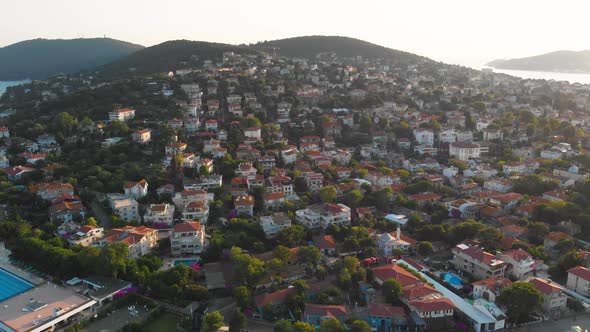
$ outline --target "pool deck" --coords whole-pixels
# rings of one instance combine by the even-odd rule
[[[10,251],[4,247],[4,243],[0,243],[0,267],[19,277],[28,281],[36,285],[42,285],[46,280],[34,274],[27,271],[21,269],[11,264],[9,260]]]
[[[174,267],[174,262],[176,261],[195,260],[199,261],[202,259],[198,256],[189,256],[183,257],[185,256],[181,256],[177,257],[168,257],[162,258],[162,262],[163,262],[162,266],[159,270],[167,270]]]

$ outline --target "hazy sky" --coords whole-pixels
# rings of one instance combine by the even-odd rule
[[[473,65],[497,58],[529,56],[561,49],[579,50],[590,49],[588,14],[590,10],[590,1],[504,0],[382,0],[378,1],[320,0],[281,1],[277,0],[170,0],[166,1],[158,0],[28,0],[3,3],[0,12],[0,47],[23,40],[41,37],[45,38],[110,37],[150,46],[170,39],[183,39],[237,43],[252,43],[258,41],[313,34],[350,36],[393,48],[408,51],[446,62]]]

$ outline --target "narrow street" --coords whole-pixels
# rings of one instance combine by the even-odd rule
[[[104,210],[100,203],[99,203],[97,199],[94,199],[91,203],[91,209],[93,214],[95,218],[102,227],[106,229],[110,229],[111,227],[111,219]]]

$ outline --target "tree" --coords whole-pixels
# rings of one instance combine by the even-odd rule
[[[318,248],[317,247],[309,246],[304,246],[299,249],[299,250],[297,254],[300,261],[305,264],[310,264],[314,266],[316,266],[320,260],[321,256],[321,254]]]
[[[291,250],[288,248],[282,245],[277,245],[273,251],[273,258],[276,258],[285,263],[288,262],[291,256]]]
[[[329,185],[321,188],[319,193],[321,201],[325,203],[330,203],[334,201],[337,195],[337,192],[334,186]]]
[[[422,241],[417,244],[417,249],[418,253],[422,256],[427,256],[433,253],[433,247],[431,242],[426,241]]]
[[[364,197],[363,198],[363,194],[359,189],[355,189],[350,191],[345,195],[347,204],[348,205],[352,208],[355,208],[359,206]]]
[[[494,249],[498,247],[503,238],[503,234],[501,233],[499,229],[491,227],[485,227],[478,233],[478,237],[480,240],[483,246],[489,249]]]
[[[87,221],[87,225],[93,226],[97,226],[98,224],[95,218],[93,217],[89,217]]]
[[[304,227],[300,225],[291,225],[291,226],[280,231],[276,238],[277,242],[290,247],[294,247],[300,244],[303,240],[305,236],[306,232]]]
[[[528,236],[530,241],[534,244],[539,244],[543,243],[543,240],[545,236],[550,232],[549,228],[547,224],[540,222],[532,222],[527,225],[528,231]]]
[[[398,301],[400,297],[402,292],[402,288],[401,285],[396,279],[390,278],[385,281],[381,286],[383,295],[384,295],[387,302],[392,304]]]
[[[329,318],[322,321],[320,325],[319,331],[322,332],[343,332],[344,328],[341,323],[337,319],[333,318]]]
[[[211,313],[206,315],[203,320],[203,331],[207,332],[216,330],[223,326],[224,326],[224,319],[223,315],[220,314],[219,311],[215,311]]]
[[[237,304],[242,308],[245,308],[249,306],[251,301],[251,292],[247,287],[243,286],[238,286],[233,289],[233,295],[236,300]]]
[[[293,327],[293,325],[290,321],[286,320],[283,319],[276,322],[274,328],[274,332],[291,332]]]
[[[316,332],[315,328],[311,324],[300,321],[298,321],[293,324],[293,332]]]
[[[372,330],[372,328],[366,321],[362,320],[356,320],[350,324],[350,331],[353,332],[371,332]]]
[[[543,294],[534,287],[531,283],[518,281],[503,289],[501,293],[496,299],[496,303],[497,303],[506,308],[506,312],[509,318],[515,322],[518,323],[520,319],[525,318],[539,306],[543,301]]]
[[[246,317],[240,310],[236,308],[233,312],[230,320],[229,327],[229,331],[232,332],[238,332],[245,328],[247,325],[247,321]]]

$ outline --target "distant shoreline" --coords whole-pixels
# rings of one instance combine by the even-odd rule
[[[491,65],[487,63],[486,62],[485,67],[494,69],[503,70],[525,71],[530,72],[539,72],[556,73],[571,74],[590,75],[590,71],[580,71],[564,70],[534,69],[515,68],[507,67],[499,67]]]

